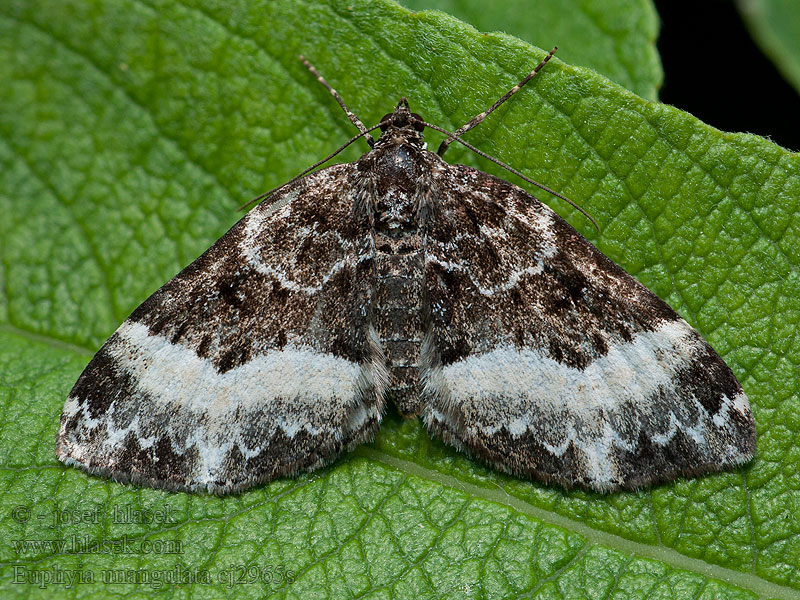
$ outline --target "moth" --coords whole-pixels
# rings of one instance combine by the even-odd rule
[[[465,134],[536,75],[556,49],[492,107],[452,133],[411,112],[405,98],[375,126],[367,129],[312,66],[300,57],[337,100],[360,133],[326,159],[274,191],[205,252],[141,304],[95,354],[65,402],[57,444],[58,459],[92,473],[157,488],[225,494],[326,465],[346,451],[372,439],[390,402],[404,417],[420,416],[429,433],[495,469],[547,484],[609,493],[732,468],[751,460],[755,451],[755,426],[749,403],[736,377],[711,346],[670,307],[606,257],[559,216],[522,188],[469,166],[447,164],[441,157],[449,144]],[[361,137],[371,146],[359,160],[311,171]],[[437,153],[427,151],[422,132],[427,127],[447,134]]]

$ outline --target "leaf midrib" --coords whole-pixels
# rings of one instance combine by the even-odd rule
[[[674,549],[661,545],[651,545],[625,538],[612,533],[593,528],[583,523],[553,511],[536,506],[505,492],[502,488],[492,489],[479,486],[446,474],[362,445],[350,455],[360,456],[383,464],[407,474],[428,480],[475,497],[502,505],[551,525],[557,526],[582,536],[589,545],[600,545],[623,553],[660,561],[677,569],[682,569],[714,579],[718,579],[751,591],[761,597],[800,600],[800,591],[765,580],[754,573],[746,573],[687,556]]]

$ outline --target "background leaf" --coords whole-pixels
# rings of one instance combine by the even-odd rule
[[[489,7],[483,0],[404,0],[400,3],[414,10],[440,10],[462,19],[483,32],[501,31],[518,37],[534,45],[548,49],[555,45],[560,45],[558,56],[566,62],[591,68],[647,99],[656,101],[663,74],[655,45],[658,28],[658,16],[650,0],[564,0],[557,2],[542,0],[509,0],[493,3]]]
[[[352,128],[327,93],[295,58],[302,50],[367,123],[375,123],[404,94],[427,120],[453,129],[487,106],[542,58],[545,52],[508,35],[484,34],[440,12],[412,14],[389,2],[206,2],[187,0],[39,0],[0,3],[0,394],[3,410],[0,419],[0,589],[4,597],[158,596],[335,598],[598,597],[799,597],[800,525],[797,376],[800,227],[797,216],[800,181],[798,157],[756,136],[722,133],[669,106],[647,102],[587,69],[553,60],[529,87],[469,136],[472,143],[576,200],[601,223],[601,236],[575,211],[544,198],[611,257],[681,312],[708,339],[737,373],[752,401],[759,433],[757,460],[746,469],[613,496],[563,491],[496,474],[428,437],[417,420],[401,421],[391,410],[376,441],[326,469],[224,499],[132,488],[64,468],[53,455],[62,401],[92,354],[132,309],[227,230],[239,216],[232,208],[292,176],[351,136]],[[512,178],[454,147],[448,157]]]
[[[800,5],[792,0],[738,0],[739,9],[753,36],[765,54],[769,56],[788,81],[800,92]]]

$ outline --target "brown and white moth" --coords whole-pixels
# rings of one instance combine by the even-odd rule
[[[551,55],[491,108],[452,134],[425,122],[402,101],[374,127],[368,130],[310,65],[361,132],[372,148],[355,162],[304,173],[273,192],[202,255],[140,305],[99,350],[76,383],[64,406],[57,446],[59,459],[89,472],[159,488],[225,493],[242,491],[265,481],[321,467],[374,436],[390,398],[403,416],[421,416],[430,433],[492,467],[540,482],[611,492],[729,468],[749,461],[755,452],[755,429],[749,403],[736,377],[714,350],[669,306],[608,259],[560,217],[523,189],[472,167],[448,164],[440,158],[446,148],[530,80]],[[436,154],[427,150],[421,132],[427,126],[449,135]],[[380,127],[379,140],[368,134]]]

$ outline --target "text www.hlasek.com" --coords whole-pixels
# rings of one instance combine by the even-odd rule
[[[12,545],[17,555],[58,554],[62,553],[79,554],[85,553],[100,554],[184,554],[183,540],[145,539],[137,539],[124,536],[118,539],[91,539],[89,535],[70,535],[63,538],[55,539],[24,539],[12,540]]]

